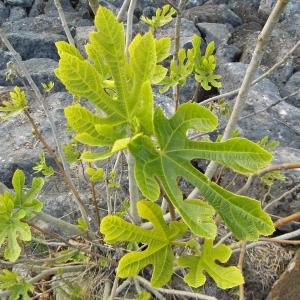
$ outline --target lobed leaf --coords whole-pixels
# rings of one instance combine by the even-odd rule
[[[123,241],[132,242],[139,242],[148,246],[146,249],[129,253],[122,257],[117,268],[117,276],[124,278],[137,275],[139,271],[149,265],[153,265],[153,270],[151,280],[152,287],[158,287],[162,286],[169,281],[173,272],[173,267],[174,255],[172,251],[171,244],[175,239],[183,235],[186,230],[184,224],[174,221],[167,225],[164,220],[161,209],[158,205],[149,201],[142,200],[137,203],[139,216],[152,222],[153,226],[153,230],[147,230],[127,222],[116,216],[108,216],[104,217],[101,223],[100,230],[105,236],[105,241],[112,244]]]
[[[226,267],[219,265],[215,262],[217,260],[222,263],[226,263],[230,257],[232,252],[230,248],[223,244],[213,248],[213,244],[212,240],[205,240],[204,244],[202,248],[201,254],[193,256],[194,255],[183,256],[179,257],[178,261],[178,265],[183,267],[187,267],[190,269],[187,275],[186,274],[183,280],[191,286],[196,288],[203,285],[205,283],[206,279],[204,272],[211,276],[216,283],[219,288],[225,289],[234,287],[244,283],[243,277],[240,271],[237,267],[229,266],[231,267]]]
[[[257,239],[259,234],[271,234],[275,229],[269,216],[262,210],[259,202],[250,198],[236,195],[223,189],[214,183],[208,181],[205,175],[192,166],[191,160],[195,158],[202,158],[216,161],[241,173],[252,173],[265,166],[269,163],[272,157],[270,153],[266,151],[253,142],[240,138],[231,139],[223,143],[201,142],[190,141],[186,135],[188,129],[195,129],[201,132],[207,132],[213,130],[217,125],[217,117],[205,108],[193,103],[188,103],[180,106],[174,116],[168,120],[159,107],[156,111],[154,118],[154,128],[158,146],[147,136],[137,136],[129,145],[129,150],[136,159],[135,176],[140,189],[145,197],[153,201],[157,200],[160,194],[160,187],[157,181],[158,178],[167,195],[179,212],[185,222],[195,234],[213,239],[215,235],[215,231],[208,232],[201,221],[201,213],[197,219],[198,210],[194,202],[183,201],[182,194],[177,185],[177,178],[181,176],[198,188],[201,193],[220,215],[236,237],[243,240]]]

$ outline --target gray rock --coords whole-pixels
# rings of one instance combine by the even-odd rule
[[[205,1],[203,0],[187,0],[186,3],[185,8],[187,9],[197,6],[203,5]]]
[[[238,126],[241,130],[241,135],[246,137],[254,141],[258,141],[263,137],[267,135],[273,140],[278,140],[283,147],[287,147],[300,148],[300,141],[299,137],[300,133],[300,125],[299,121],[300,109],[297,108],[285,102],[282,102],[267,111],[261,113],[257,113],[249,118],[244,118],[239,121]],[[277,101],[282,99],[280,96],[278,88],[269,79],[264,79],[251,88],[247,98],[247,102],[241,117],[260,110],[265,108]],[[247,65],[240,63],[226,63],[228,64],[221,65],[218,71],[222,76],[222,85],[221,93],[230,91],[239,87],[246,71]],[[221,118],[220,126],[221,124],[222,129],[227,121]],[[258,72],[256,76],[258,76],[260,72]]]
[[[295,14],[294,16],[278,24],[271,34],[270,40],[267,45],[262,60],[262,65],[270,68],[272,66],[282,58],[289,50],[293,48],[295,44],[299,41],[300,37],[300,14]],[[300,59],[300,49],[298,48],[285,64],[281,66],[270,76],[270,79],[276,83],[281,89],[292,74],[295,68],[297,63]],[[249,63],[251,59],[253,51],[254,51],[257,37],[260,32],[254,32],[243,39],[246,41],[241,59],[241,62],[245,63]]]
[[[197,23],[197,26],[201,33],[205,38],[206,42],[209,43],[210,41],[214,41],[217,48],[221,43],[227,43],[228,40],[231,36],[232,26],[228,24],[210,23]]]
[[[30,181],[30,179],[34,176],[32,168],[39,160],[38,156],[43,148],[35,135],[32,134],[32,128],[27,119],[22,115],[17,116],[3,121],[1,121],[1,130],[6,133],[0,135],[0,161],[1,165],[0,172],[0,181],[7,185],[9,187],[11,187],[11,180],[14,170],[18,168],[22,169]],[[72,96],[65,93],[57,93],[47,98],[46,103],[51,106],[50,110],[53,116],[57,129],[59,138],[62,143],[66,143],[67,137],[65,130],[65,119],[63,113],[63,107],[72,103]],[[29,105],[29,109],[34,120],[38,122],[40,131],[45,137],[50,146],[54,148],[54,141],[51,134],[50,126],[46,118],[41,106],[36,100],[31,92],[28,97]]]
[[[144,8],[142,12],[142,15],[146,17],[150,18],[155,15],[156,9],[156,8],[152,6],[148,6]]]
[[[242,50],[247,42],[247,39],[250,34],[260,30],[262,29],[262,25],[260,23],[254,22],[248,22],[250,23],[245,23],[240,26],[234,28],[234,30],[232,33],[232,35],[228,42],[229,44],[233,44],[234,45]]]
[[[291,76],[287,82],[284,87],[281,91],[281,95],[284,97],[296,92],[299,91],[299,93],[294,96],[287,99],[286,102],[291,104],[299,108],[300,108],[300,72],[297,72]]]
[[[28,17],[24,19],[13,22],[4,22],[1,28],[7,33],[17,33],[17,34],[21,31],[41,33],[50,34],[60,34],[64,35],[65,34],[61,24],[61,22],[58,16],[52,16],[40,15],[36,17]],[[91,20],[81,18],[83,16],[77,13],[78,12],[70,13],[66,12],[65,14],[68,25],[71,30],[75,26],[87,26],[92,25]]]
[[[13,56],[8,52],[0,50],[0,70],[6,69],[7,64],[8,62],[13,60]]]
[[[89,33],[92,32],[96,31],[95,27],[93,26],[83,26],[81,27],[77,27],[76,29],[76,33],[74,39],[77,46],[77,47],[84,56],[86,56],[85,47],[85,46],[89,41]]]
[[[33,4],[29,13],[30,18],[31,17],[35,17],[44,13],[44,9],[46,4],[46,1],[42,0],[34,0]]]
[[[16,6],[17,7],[12,7],[10,11],[10,15],[8,20],[11,21],[15,21],[25,18],[27,15],[25,8]]]
[[[154,99],[154,103],[155,107],[161,107],[165,115],[168,117],[172,116],[174,114],[175,110],[174,100],[172,98],[162,94],[153,92]]]
[[[191,8],[184,11],[183,14],[184,17],[191,20],[195,23],[207,22],[210,23],[224,23],[222,24],[228,23],[232,25],[233,26],[237,26],[242,24],[242,21],[240,17],[236,15],[233,11],[229,9],[227,5],[208,5],[204,5]]]
[[[66,40],[65,36],[56,34],[46,33],[37,33],[26,31],[13,33],[8,33],[7,37],[15,49],[21,56],[23,60],[27,60],[31,58],[49,58],[53,59],[58,60],[58,54],[55,46],[55,42],[59,41]],[[0,49],[5,49],[4,45],[0,43]]]
[[[42,83],[47,83],[51,81],[55,84],[53,91],[61,91],[63,88],[63,86],[55,75],[54,70],[59,64],[54,60],[46,58],[34,58],[23,62],[28,70],[34,81],[41,90],[43,90],[41,84]],[[0,86],[10,86],[12,82],[6,80],[6,70],[0,70]],[[22,85],[20,80],[16,79],[14,82],[14,85]]]
[[[11,5],[12,6],[16,6],[28,8],[32,6],[33,0],[7,0],[7,3]]]
[[[8,7],[6,7],[4,3],[0,1],[0,26],[3,22],[7,21],[6,20],[9,16],[10,11]]]
[[[260,17],[265,20],[267,19],[271,12],[276,2],[275,0],[261,0],[258,12]],[[295,14],[300,13],[300,2],[297,0],[290,0],[287,5],[285,9],[283,14],[283,18],[287,19],[288,18]]]
[[[46,15],[53,16],[58,16],[58,12],[56,7],[54,3],[54,0],[51,0],[47,1],[45,6],[44,8],[44,12]],[[75,11],[71,4],[69,0],[60,0],[61,5],[64,12],[73,12]]]
[[[300,195],[299,190],[286,197],[275,203],[268,208],[268,212],[272,214],[277,215],[282,217],[287,216],[300,210]],[[271,191],[273,198],[269,200],[271,201],[279,197],[286,191],[291,189],[300,183],[300,169],[291,169],[280,172],[285,176],[285,180],[281,181],[276,181],[273,186]],[[279,146],[275,151],[273,155],[274,159],[273,159],[272,163],[277,164],[286,163],[290,163],[299,161],[300,153],[299,147],[297,148],[287,147],[283,147]],[[291,223],[281,229],[284,230],[291,231],[300,227],[295,224]]]
[[[260,1],[261,0],[256,1],[240,0],[238,1],[234,0],[230,0],[229,5],[230,9],[242,19],[244,23],[251,22],[263,23],[263,19],[259,17],[258,13],[258,9]]]
[[[219,66],[225,63],[230,62],[237,62],[241,54],[242,53],[240,49],[233,45],[222,44],[217,47],[217,48],[215,56],[216,56],[217,62],[217,66]]]

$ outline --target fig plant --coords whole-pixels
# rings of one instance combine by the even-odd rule
[[[124,255],[119,262],[116,273],[118,277],[125,278],[136,275],[143,269],[153,265],[151,281],[152,287],[161,287],[171,279],[175,266],[189,269],[183,280],[192,287],[199,287],[206,282],[206,274],[212,278],[220,288],[230,288],[243,283],[243,277],[238,268],[232,266],[226,267],[219,264],[227,262],[231,255],[231,249],[223,244],[214,247],[217,230],[214,216],[219,215],[237,240],[257,240],[260,235],[271,235],[274,230],[272,220],[262,209],[259,201],[232,193],[210,180],[190,162],[194,159],[214,161],[241,174],[252,174],[265,167],[272,160],[272,155],[259,145],[244,138],[234,137],[222,143],[204,140],[194,141],[189,138],[189,130],[193,129],[201,133],[211,133],[218,127],[218,118],[214,113],[199,104],[188,102],[180,105],[172,116],[166,117],[161,107],[154,109],[153,87],[158,86],[163,93],[172,87],[185,84],[187,76],[192,74],[204,90],[221,87],[221,76],[215,73],[216,64],[213,42],[208,45],[203,55],[200,49],[201,38],[195,35],[193,39],[193,49],[179,49],[178,60],[170,60],[170,69],[166,68],[170,54],[171,39],[167,38],[156,39],[153,34],[159,27],[170,21],[174,11],[167,6],[152,19],[143,19],[151,25],[149,33],[135,35],[126,52],[124,25],[120,23],[111,11],[100,6],[94,20],[96,31],[89,34],[89,42],[85,47],[87,58],[74,46],[62,41],[56,43],[60,59],[55,74],[75,98],[86,98],[93,107],[82,104],[80,100],[64,109],[67,122],[74,132],[74,142],[84,144],[85,148],[80,158],[84,162],[90,163],[110,158],[122,150],[134,160],[134,183],[140,192],[138,202],[131,202],[141,219],[140,223],[133,224],[127,220],[136,218],[127,214],[109,215],[102,218],[99,230],[107,244],[126,242],[133,244],[134,251]],[[31,189],[25,194],[22,190],[24,183],[24,174],[18,170],[13,179],[15,194],[7,193],[0,196],[0,244],[8,240],[4,256],[7,260],[15,261],[21,252],[17,239],[28,241],[31,237],[29,225],[23,221],[41,210],[40,202],[34,198],[42,186],[42,179],[34,179]],[[19,113],[26,108],[26,100],[20,89],[16,88],[12,96],[12,103],[4,103],[5,107],[0,109],[5,117]],[[199,189],[200,198],[185,199],[180,187],[179,178],[183,179]],[[160,204],[163,196],[176,211],[176,220],[165,218]],[[103,169],[93,169],[90,164],[88,171],[92,183],[104,179]],[[177,250],[183,246],[183,255]],[[84,229],[88,230],[87,224],[81,224]],[[29,284],[25,289],[32,289]]]
[[[127,148],[135,160],[135,178],[143,197],[149,201],[158,202],[162,189],[177,210],[180,218],[196,236],[213,240],[216,235],[216,226],[213,219],[215,212],[219,214],[236,238],[243,240],[256,240],[260,234],[268,235],[275,231],[270,217],[263,212],[258,201],[245,197],[236,195],[211,182],[191,164],[191,160],[197,158],[216,161],[242,174],[250,174],[266,166],[272,158],[271,154],[256,144],[244,138],[234,138],[224,142],[201,142],[191,141],[186,134],[190,128],[203,133],[215,131],[218,123],[217,117],[207,109],[194,103],[186,103],[181,105],[173,116],[168,119],[159,107],[154,112],[152,84],[165,85],[165,90],[183,80],[195,69],[195,75],[206,90],[209,85],[219,86],[218,75],[212,76],[215,66],[212,43],[209,45],[203,58],[200,52],[200,38],[195,36],[193,42],[194,48],[187,51],[181,49],[179,53],[179,66],[171,62],[170,77],[167,77],[167,70],[160,63],[169,56],[170,40],[167,38],[156,40],[151,32],[135,37],[129,47],[129,58],[125,53],[125,34],[123,26],[108,9],[100,7],[95,18],[95,24],[97,31],[90,34],[90,43],[85,46],[90,60],[85,59],[76,48],[64,42],[58,42],[57,46],[60,57],[59,66],[55,72],[71,94],[87,98],[95,107],[97,114],[79,104],[65,108],[68,123],[76,133],[75,140],[91,147],[96,151],[84,151],[80,159],[87,161],[94,161],[107,158],[117,152]],[[123,221],[117,217],[109,216],[103,218],[100,229],[108,243],[120,241],[140,242],[149,246],[146,250],[124,256],[118,268],[118,276],[125,277],[136,275],[143,267],[153,264],[153,286],[163,286],[171,277],[174,257],[171,253],[171,241],[182,234],[180,223],[163,224],[160,208],[143,200],[138,203],[140,218],[149,218],[153,223],[155,229],[149,231]],[[183,177],[200,190],[201,196],[207,201],[196,199],[184,200],[177,182],[178,177]],[[241,283],[241,276],[237,276],[235,281],[220,286],[230,287]],[[229,280],[230,273],[222,272],[224,281]],[[181,258],[181,264],[187,263],[191,259]],[[105,148],[98,151],[100,145]],[[206,247],[212,243],[207,241]],[[153,220],[152,214],[156,216]]]

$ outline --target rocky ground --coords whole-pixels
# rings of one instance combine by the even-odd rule
[[[255,46],[256,39],[270,12],[275,0],[188,0],[183,14],[181,34],[181,47],[190,48],[193,34],[200,34],[206,44],[213,39],[217,47],[218,71],[222,76],[223,87],[214,93],[223,93],[239,87]],[[71,103],[72,98],[65,90],[53,73],[59,59],[54,44],[58,40],[66,40],[53,0],[0,0],[0,25],[15,49],[19,52],[35,82],[40,88],[42,82],[54,81],[55,85],[53,93],[45,99],[51,110],[62,142],[68,139],[65,130],[63,108]],[[256,113],[250,117],[242,118],[238,124],[241,134],[256,142],[266,135],[281,142],[274,155],[275,163],[299,161],[300,153],[300,93],[261,113],[257,112],[300,89],[300,47],[297,51],[279,68],[271,76],[252,87],[248,97],[243,116]],[[32,135],[30,124],[22,116],[5,121],[0,121],[0,181],[10,186],[13,171],[18,167],[24,170],[28,176],[32,176],[32,166],[36,163],[41,147],[36,137]],[[288,248],[274,245],[267,248],[249,251],[246,258],[246,285],[247,299],[265,299],[275,281],[284,270],[292,255]],[[280,21],[273,32],[262,61],[257,77],[282,58],[300,39],[300,0],[290,0]],[[94,29],[91,14],[84,0],[61,0],[69,27],[79,48],[86,42],[88,32]],[[47,182],[43,197],[46,211],[61,218],[70,208],[70,202],[65,199],[71,197],[57,178]],[[300,183],[300,170],[284,172],[286,181],[276,182],[266,198],[267,188],[262,184],[257,182],[250,191],[252,196],[269,202]],[[0,41],[0,102],[5,99],[7,91],[20,81],[7,81],[7,63],[14,59]],[[287,215],[300,210],[300,194],[294,192],[270,208],[269,212],[276,218]],[[151,16],[157,7],[164,5],[164,1],[140,0],[135,11],[134,31],[144,31],[148,29],[139,20],[141,15]],[[30,96],[30,109],[35,120],[39,123],[42,133],[53,143],[49,125],[39,104]],[[235,291],[220,294],[212,283],[203,289],[205,293],[216,296],[220,299],[236,299]],[[195,84],[192,79],[188,79],[187,86],[181,89],[181,102],[191,100]],[[170,95],[155,94],[156,103],[163,106],[167,112],[172,112]],[[159,36],[172,36],[174,26],[174,21],[157,32]],[[120,6],[122,0],[99,1],[116,12]],[[79,169],[74,170],[83,194],[86,190],[83,176]],[[238,178],[231,187],[234,191],[243,182],[244,178]],[[288,231],[300,227],[300,223],[295,222],[283,230]],[[231,179],[230,174],[222,179],[221,184],[226,185]],[[292,300],[297,298],[275,298],[274,291],[268,299],[288,299]],[[227,117],[221,117],[220,128],[224,126]],[[210,96],[205,93],[197,100],[202,101]],[[228,99],[231,104],[233,99]]]

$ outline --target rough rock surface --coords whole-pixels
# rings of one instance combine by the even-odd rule
[[[298,71],[291,76],[283,88],[282,87],[281,94],[284,98],[285,97],[299,91],[297,94],[287,99],[286,102],[300,108],[300,72]]]
[[[196,23],[206,22],[211,23],[224,23],[222,24],[228,23],[232,25],[233,26],[237,26],[242,24],[242,19],[238,16],[231,10],[225,5],[202,5],[204,6],[199,6],[191,8],[185,11],[183,15],[187,18],[191,20]]]
[[[58,60],[58,54],[54,43],[57,41],[66,40],[66,38],[62,35],[57,34],[37,33],[26,31],[19,31],[21,32],[9,33],[8,32],[7,37],[15,49],[21,56],[23,60],[27,60],[33,58],[48,58]],[[2,45],[2,49],[6,49],[4,45]]]
[[[199,30],[201,34],[205,39],[207,43],[211,41],[214,41],[217,48],[221,43],[226,44],[230,37],[231,37],[231,33],[233,30],[232,26],[228,24],[210,23],[197,23],[196,25]]]
[[[41,83],[47,83],[51,81],[54,82],[54,86],[53,91],[59,91],[63,90],[63,86],[54,74],[54,70],[57,66],[59,64],[54,60],[46,58],[34,58],[24,61],[25,65],[36,84],[42,90]],[[10,81],[6,81],[6,70],[0,70],[0,86],[9,86],[12,84]],[[21,85],[20,80],[16,79],[14,82],[15,85]],[[25,77],[22,78],[25,79]]]
[[[300,124],[297,116],[300,116],[300,109],[293,106],[285,102],[282,102],[270,109],[261,113],[257,113],[258,111],[267,107],[276,101],[281,100],[282,99],[275,84],[268,79],[264,79],[251,88],[247,99],[247,103],[242,115],[247,117],[247,115],[255,112],[256,114],[248,118],[241,119],[238,124],[241,130],[241,135],[256,141],[267,135],[272,139],[278,140],[282,146],[288,146],[296,148],[300,148],[300,141],[299,137],[300,131]],[[247,65],[240,63],[227,63],[220,67],[219,71],[222,76],[223,88],[222,86],[221,92],[225,92],[230,91],[239,87],[246,71]]]

